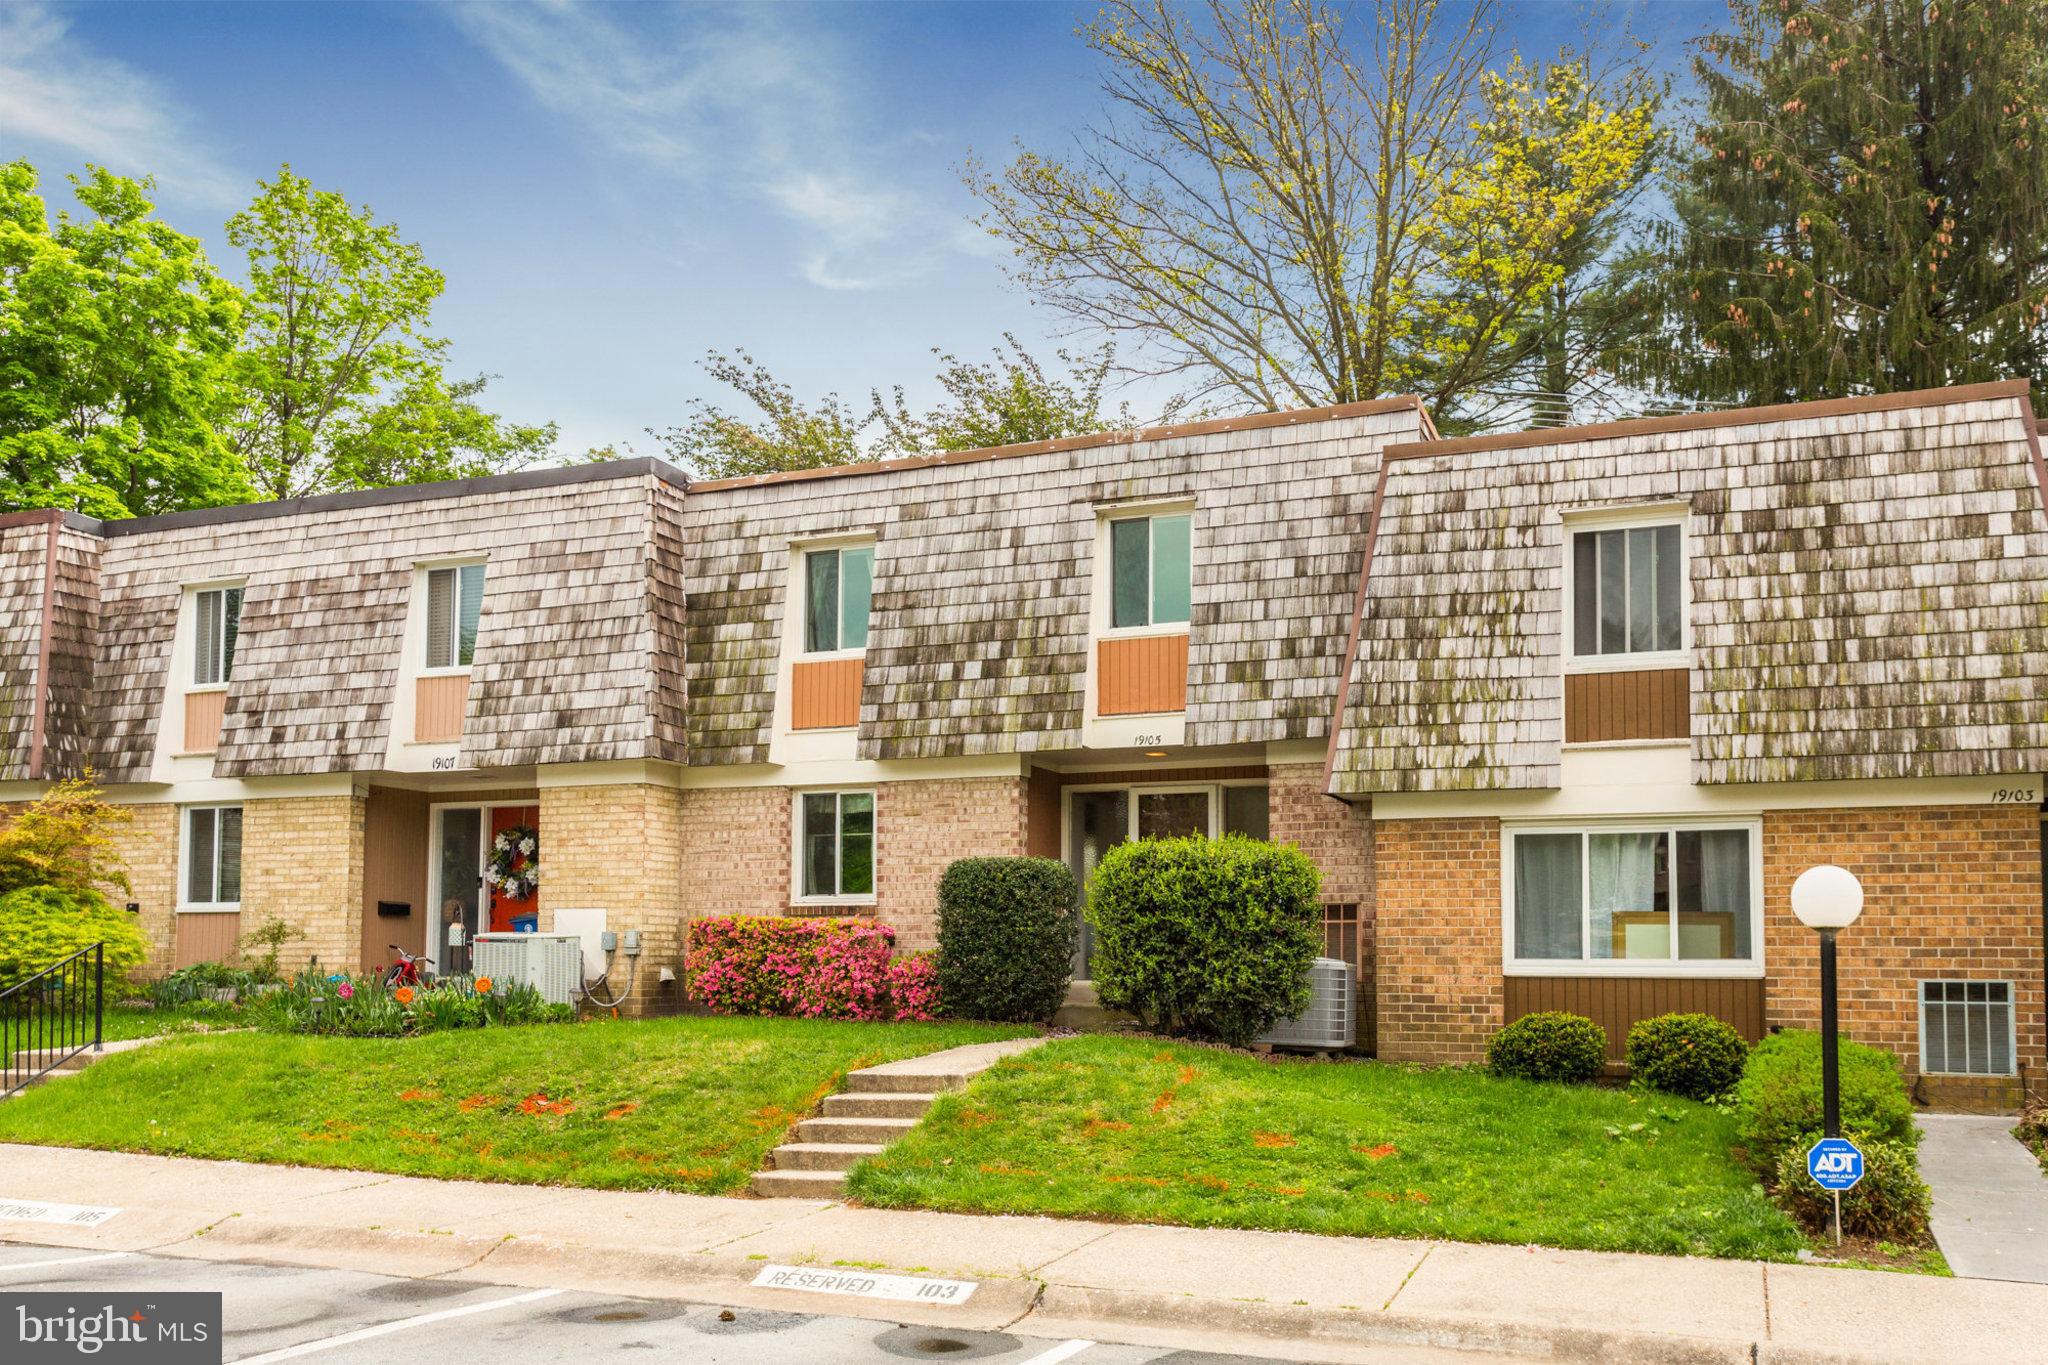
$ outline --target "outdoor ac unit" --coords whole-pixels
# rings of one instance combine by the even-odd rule
[[[532,986],[550,1003],[574,1004],[583,979],[582,944],[579,934],[509,933],[481,933],[474,937],[473,974],[503,984],[522,983]]]
[[[1319,1050],[1332,1050],[1350,1047],[1356,1039],[1356,986],[1354,965],[1339,959],[1318,957],[1309,968],[1311,999],[1307,1010],[1297,1017],[1280,1021],[1255,1041],[1272,1046]]]

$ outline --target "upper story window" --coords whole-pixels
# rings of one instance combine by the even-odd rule
[[[195,594],[196,630],[193,682],[195,686],[225,685],[231,678],[243,595],[241,587],[223,587],[202,590]]]
[[[805,592],[806,596],[804,652],[825,653],[866,648],[872,595],[873,546],[812,550],[805,555]]]
[[[427,668],[466,668],[472,666],[485,576],[485,564],[477,563],[428,570],[427,582],[427,632],[425,660]]]
[[[1582,529],[1572,533],[1573,656],[1583,660],[1599,657],[1675,653],[1686,648],[1682,527],[1677,522]]]
[[[1111,592],[1109,625],[1114,629],[1137,628],[1189,622],[1191,597],[1191,514],[1181,513],[1120,519],[1110,522]]]

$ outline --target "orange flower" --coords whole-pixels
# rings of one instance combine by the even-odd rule
[[[402,1006],[411,1004],[416,996],[411,987],[401,985],[394,991],[394,999]]]
[[[478,995],[489,994],[493,989],[493,982],[488,976],[481,976],[475,979],[474,988]]]

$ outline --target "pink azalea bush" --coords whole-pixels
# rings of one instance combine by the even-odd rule
[[[690,927],[688,976],[691,993],[717,1013],[862,1020],[931,1019],[938,1013],[935,968],[928,955],[894,956],[894,930],[867,920],[726,916],[695,921]]]

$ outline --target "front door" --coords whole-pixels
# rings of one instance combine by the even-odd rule
[[[1134,838],[1171,838],[1212,834],[1212,789],[1202,788],[1073,791],[1069,813],[1069,861],[1085,906],[1088,881],[1107,849]],[[1083,918],[1073,970],[1076,980],[1092,980],[1093,931]]]
[[[509,896],[496,886],[488,886],[490,931],[496,933],[511,932],[518,929],[538,929],[538,889],[520,897]],[[538,843],[539,808],[535,806],[497,806],[490,809],[490,832],[493,845],[502,836],[510,834],[532,835]],[[487,865],[492,853],[488,848],[485,854]]]
[[[425,950],[441,972],[453,974],[468,973],[471,961],[470,944],[479,928],[482,901],[485,809],[478,807],[449,807],[437,811],[437,846],[434,853],[435,895],[434,933]],[[448,926],[462,925],[462,947],[456,948],[449,945]]]

